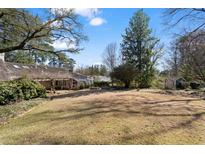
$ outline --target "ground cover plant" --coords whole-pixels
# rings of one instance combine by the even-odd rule
[[[20,79],[11,81],[1,82],[0,83],[0,105],[5,105],[14,102],[22,100],[28,100],[34,98],[41,97],[45,97],[46,95],[46,91],[44,87],[40,84],[34,81],[24,78]]]
[[[13,118],[18,116],[24,113],[32,108],[36,106],[46,100],[43,99],[41,98],[38,98],[34,99],[25,101],[17,102],[19,103],[14,103],[6,105],[1,105],[0,108],[0,125],[5,123],[9,121],[10,118]]]

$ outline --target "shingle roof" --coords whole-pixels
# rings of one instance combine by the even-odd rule
[[[80,75],[77,75],[73,73],[69,72],[70,71],[62,68],[56,68],[45,66],[40,65],[22,64],[17,63],[3,62],[1,59],[0,61],[0,81],[10,80],[19,78],[23,76],[25,76],[31,79],[47,79],[49,78],[54,79],[73,78],[77,78],[77,79],[81,77]]]

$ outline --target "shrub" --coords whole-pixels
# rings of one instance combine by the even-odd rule
[[[34,81],[29,80],[24,78],[22,78],[22,79],[5,82],[1,82],[0,85],[0,105],[4,105],[9,103],[11,102],[15,102],[15,101],[24,99],[27,100],[34,98],[41,97],[45,97],[46,95],[46,91],[44,87],[38,83]]]
[[[15,90],[8,85],[4,83],[3,82],[0,86],[0,104],[2,104],[2,105],[6,104],[10,101],[15,100],[15,95],[13,95],[13,90]]]
[[[80,89],[84,89],[85,87],[82,83],[79,88]]]
[[[157,76],[153,79],[152,84],[152,88],[163,89],[164,89],[164,82],[165,78],[161,76]]]
[[[81,83],[80,86],[75,90],[78,90],[85,89],[90,87],[90,85],[86,83]]]
[[[110,74],[111,78],[114,79],[118,80],[124,83],[125,87],[125,88],[129,88],[131,83],[134,79],[136,75],[136,73],[135,68],[131,65],[126,63],[126,64],[119,65],[119,66],[114,68],[114,69]]]
[[[87,84],[83,87],[85,88],[89,88],[91,86]]]
[[[190,87],[193,89],[198,89],[200,87],[200,83],[199,83],[195,81],[194,81],[190,83]]]
[[[180,78],[176,80],[176,89],[186,89],[188,86],[188,82],[186,82],[186,80],[182,78]]]
[[[109,86],[109,82],[101,81],[95,81],[94,84],[95,87],[108,87]]]

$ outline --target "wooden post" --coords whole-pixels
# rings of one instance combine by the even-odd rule
[[[53,79],[51,79],[51,93],[52,91],[55,95],[55,80]]]
[[[54,78],[53,82],[54,80],[54,88],[53,86],[54,90],[54,95],[55,93],[55,88],[56,82]]]
[[[50,91],[52,94],[52,80],[50,80]]]
[[[71,88],[69,89],[73,89],[73,79],[71,79]]]

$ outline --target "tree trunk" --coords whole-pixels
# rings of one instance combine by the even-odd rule
[[[130,86],[130,82],[128,81],[129,82],[125,82],[125,88],[129,88]]]

